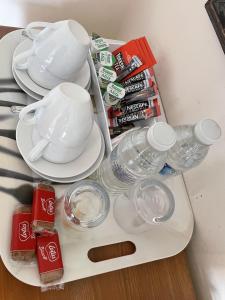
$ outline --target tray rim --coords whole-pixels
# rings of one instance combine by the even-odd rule
[[[172,180],[174,185],[179,185],[183,192],[186,199],[182,199],[186,202],[188,209],[189,216],[186,220],[187,222],[186,227],[187,232],[181,233],[181,238],[183,235],[183,240],[179,246],[180,247],[175,247],[174,251],[170,251],[167,255],[162,255],[159,257],[151,257],[153,258],[142,257],[138,259],[134,262],[136,254],[135,253],[129,256],[112,259],[98,263],[100,267],[101,271],[96,270],[94,266],[92,271],[85,275],[81,275],[69,280],[62,279],[59,283],[64,283],[91,276],[103,273],[136,265],[168,257],[173,256],[182,251],[186,247],[190,240],[193,232],[194,222],[192,211],[190,204],[190,202],[183,178],[180,176]],[[0,253],[4,264],[10,273],[15,277],[21,281],[27,284],[37,286],[42,286],[41,282],[33,283],[25,279],[24,280],[15,272],[13,272],[13,269],[6,257],[2,252],[1,245],[0,247]],[[121,41],[112,40],[108,40],[110,44],[120,45]],[[121,235],[128,237],[122,240],[131,240],[132,242],[131,235],[125,234]],[[89,262],[87,265],[88,268],[97,263]],[[120,238],[115,239],[110,244],[120,241]],[[137,241],[141,238],[137,237],[133,239]],[[96,247],[96,244],[104,245],[98,242],[92,247]],[[105,264],[104,271],[102,271],[102,268]],[[163,113],[163,107],[161,104],[162,111]],[[96,73],[92,75],[96,77]],[[102,103],[103,105],[103,99]]]

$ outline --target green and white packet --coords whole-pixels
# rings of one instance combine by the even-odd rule
[[[116,82],[112,82],[108,84],[107,89],[103,97],[104,100],[107,106],[113,106],[119,103],[119,102],[123,97],[124,99],[125,94],[125,90],[122,85]]]
[[[99,54],[99,61],[102,66],[111,67],[115,64],[116,60],[112,53],[108,51],[100,51]]]
[[[98,81],[101,89],[106,90],[107,88],[107,84],[108,86],[109,82],[99,77],[98,76]]]
[[[91,44],[92,42],[92,48],[93,52],[97,52],[108,49],[109,45],[104,38],[100,37],[95,39],[92,39]]]
[[[124,98],[125,94],[125,90],[123,86],[120,84],[116,82],[117,83],[109,83],[107,87],[107,93],[110,95],[120,99]]]
[[[114,82],[116,80],[117,76],[116,72],[111,68],[107,67],[100,67],[99,71],[98,72],[98,76],[104,80],[110,82]]]
[[[118,104],[120,100],[119,98],[114,97],[106,92],[105,93],[103,97],[103,101],[104,100],[106,106],[110,107]]]
[[[111,52],[107,51],[99,51],[101,52],[92,53],[92,55],[95,67],[97,73],[99,73],[99,69],[102,67],[112,67],[116,61],[115,58]]]

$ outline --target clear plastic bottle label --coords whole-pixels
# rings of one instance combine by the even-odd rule
[[[173,175],[173,176],[177,174],[177,171],[169,165],[166,163],[159,173],[160,173],[160,175],[164,176]]]
[[[117,156],[117,146],[111,153],[111,164],[113,173],[116,178],[120,181],[124,183],[131,183],[135,182],[135,177],[131,174],[118,163]]]

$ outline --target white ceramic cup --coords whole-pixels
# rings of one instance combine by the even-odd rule
[[[69,81],[73,79],[75,75],[79,72],[87,58],[88,52],[90,45],[90,39],[86,31],[81,24],[73,20],[65,20],[54,23],[40,22],[34,22],[29,24],[24,31],[26,35],[33,39],[33,44],[31,48],[15,57],[13,62],[15,69],[26,70],[32,79],[32,80],[43,87],[51,89],[53,87],[63,81]],[[43,30],[36,34],[31,32],[32,28],[37,28],[40,27],[45,27]],[[25,60],[22,64],[21,62]]]
[[[59,85],[49,92],[42,100],[27,106],[20,112],[19,118],[28,124],[34,126],[33,131],[32,138],[34,146],[29,155],[29,160],[34,161],[38,159],[42,156],[47,160],[56,163],[65,163],[73,160],[79,156],[84,150],[93,126],[93,110],[90,95],[85,89],[73,83],[65,82]],[[35,111],[33,115],[31,115],[31,111]]]

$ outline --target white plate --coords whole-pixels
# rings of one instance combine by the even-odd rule
[[[45,96],[49,91],[49,90],[42,87],[35,83],[30,77],[26,71],[19,70],[15,68],[14,67],[12,63],[12,68],[16,74],[19,79],[23,84],[25,86],[30,90],[42,96]],[[84,89],[88,85],[90,78],[90,68],[88,63],[87,60],[84,64],[84,65],[77,75],[76,78],[74,78],[73,82],[83,87]],[[28,50],[32,47],[32,42],[30,39],[26,39],[20,43],[16,48],[13,54],[13,59],[18,55]],[[25,61],[21,60],[21,64]]]
[[[95,172],[100,165],[103,159],[105,152],[105,145],[103,135],[102,137],[102,145],[101,150],[99,156],[94,164],[86,171],[76,176],[69,178],[59,178],[51,177],[44,175],[33,169],[31,165],[29,163],[29,166],[32,170],[34,172],[40,176],[48,180],[53,182],[66,183],[70,183],[81,180],[86,178]]]
[[[12,68],[12,72],[15,80],[18,85],[22,90],[26,92],[26,94],[35,99],[39,101],[39,100],[43,99],[43,96],[40,95],[32,91],[25,86],[20,80],[17,76],[15,72],[14,68]],[[87,87],[86,85],[86,90],[89,90],[91,86],[91,80],[89,80]]]
[[[76,159],[68,163],[64,164],[57,164],[49,162],[42,158],[32,163],[28,160],[28,156],[30,152],[33,147],[32,138],[32,134],[33,126],[27,125],[23,121],[19,121],[17,126],[16,133],[16,139],[18,148],[26,163],[32,167],[35,170],[44,175],[51,177],[59,178],[59,177],[63,178],[74,177],[88,170],[96,161],[99,156],[101,150],[102,144],[101,132],[96,122],[95,122],[86,147],[84,152]]]
[[[19,79],[16,74],[13,68],[12,71],[12,72],[15,80],[21,89],[27,94],[33,98],[37,100],[41,100],[43,97],[27,88]]]
[[[9,33],[0,39],[0,46],[1,50],[0,61],[0,71],[1,69],[0,75],[0,79],[13,79],[12,70],[12,61],[13,53],[15,49],[18,45],[24,38],[21,34],[23,30],[21,28],[20,30],[16,30]]]

